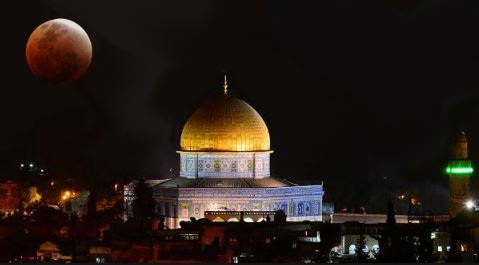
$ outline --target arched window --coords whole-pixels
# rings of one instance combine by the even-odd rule
[[[306,202],[305,205],[305,213],[308,214],[310,213],[311,207],[309,202]]]
[[[349,247],[349,254],[351,255],[355,255],[356,253],[356,246],[353,244],[352,243]]]
[[[304,205],[301,201],[299,204],[298,202],[298,215],[301,216],[303,215],[304,211]]]
[[[363,249],[364,254],[365,253],[368,253],[369,251],[369,249],[367,245],[365,245]]]

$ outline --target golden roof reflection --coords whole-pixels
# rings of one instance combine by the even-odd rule
[[[181,134],[180,149],[182,151],[265,151],[270,150],[270,139],[268,129],[262,117],[248,104],[244,101],[226,94],[224,94],[197,109],[188,120],[185,125]]]

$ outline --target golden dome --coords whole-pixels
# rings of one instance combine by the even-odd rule
[[[194,112],[187,121],[181,134],[180,151],[215,151],[219,152],[258,151],[270,151],[270,139],[268,129],[262,117],[248,104],[242,100],[228,95],[225,85],[225,94],[202,106]]]

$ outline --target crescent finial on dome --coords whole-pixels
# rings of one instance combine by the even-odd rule
[[[224,82],[223,89],[224,89],[223,91],[226,96],[228,93],[228,87],[227,80],[227,76],[225,73],[224,78]]]

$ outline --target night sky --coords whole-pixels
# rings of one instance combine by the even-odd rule
[[[372,212],[385,209],[387,198],[397,191],[417,193],[425,208],[438,211],[447,209],[447,179],[442,170],[448,158],[450,143],[462,129],[467,133],[474,165],[479,158],[479,1],[443,1],[235,1],[33,1],[17,0],[3,3],[1,20],[2,36],[2,62],[0,98],[0,174],[3,179],[15,179],[20,161],[37,161],[57,179],[81,179],[81,185],[101,184],[140,177],[170,177],[169,168],[177,175],[179,163],[177,151],[182,127],[188,117],[199,105],[222,93],[222,77],[225,72],[229,75],[230,93],[247,101],[261,114],[269,127],[273,149],[272,174],[302,184],[324,182],[325,200],[334,202],[337,208],[367,205]],[[80,24],[89,35],[93,46],[93,61],[86,75],[72,84],[53,86],[32,75],[25,61],[25,46],[30,34],[39,24],[53,18],[68,18]]]

